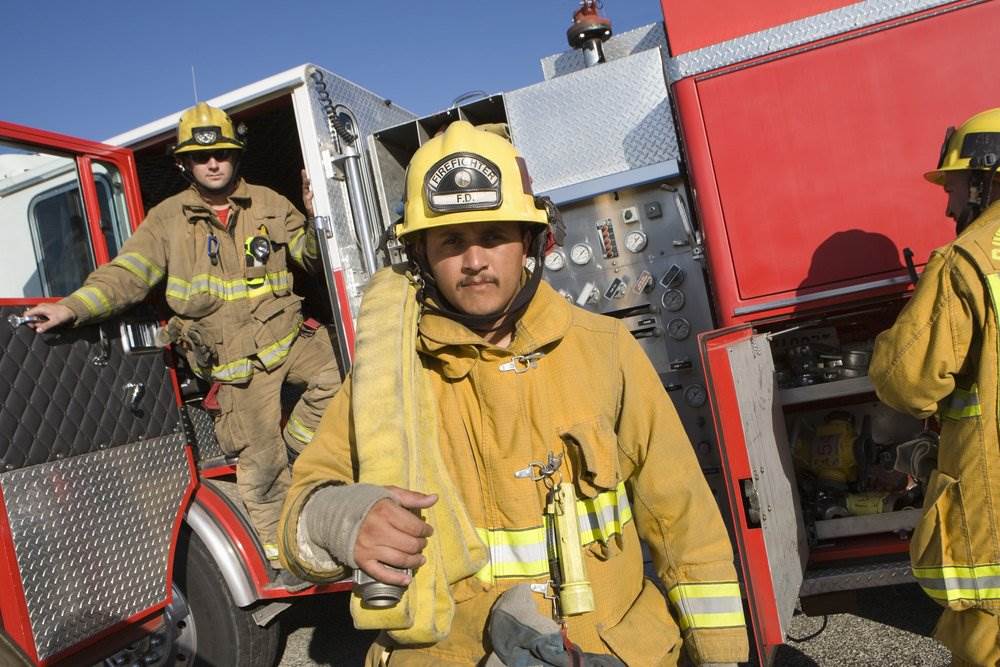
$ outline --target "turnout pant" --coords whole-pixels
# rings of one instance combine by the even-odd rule
[[[284,363],[269,372],[256,362],[254,373],[247,383],[239,385],[221,385],[217,395],[220,411],[215,420],[216,435],[226,455],[238,455],[237,484],[239,492],[269,559],[277,562],[276,529],[284,499],[290,484],[287,448],[297,454],[309,443],[327,405],[340,386],[341,382],[329,330],[321,326],[311,334],[305,332],[296,339]],[[282,429],[281,388],[285,383],[305,387]]]
[[[1000,616],[985,610],[973,608],[964,611],[944,610],[935,629],[934,637],[953,652],[952,667],[995,667],[1000,664]]]

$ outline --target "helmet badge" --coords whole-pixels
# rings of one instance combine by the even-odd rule
[[[218,142],[221,135],[221,129],[217,126],[205,126],[192,128],[192,136],[196,144],[205,146],[214,144]]]
[[[430,209],[437,212],[450,212],[494,209],[499,208],[502,202],[501,185],[501,174],[495,164],[481,156],[471,153],[455,153],[445,157],[433,165],[427,172],[424,179],[426,202]]]

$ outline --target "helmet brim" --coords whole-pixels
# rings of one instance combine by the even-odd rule
[[[174,149],[173,154],[178,155],[195,152],[221,150],[219,149],[244,150],[244,146],[231,141],[224,140],[219,142],[208,145],[188,145],[179,147]]]

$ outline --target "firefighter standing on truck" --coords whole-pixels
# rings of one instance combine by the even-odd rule
[[[296,463],[278,537],[286,565],[299,576],[320,582],[341,576],[346,566],[357,570],[352,610],[356,627],[384,630],[369,652],[368,663],[400,666],[545,664],[569,665],[575,652],[585,665],[674,665],[684,649],[695,664],[746,661],[747,636],[731,546],[718,509],[672,403],[642,349],[621,322],[574,307],[540,279],[545,241],[557,212],[550,202],[533,197],[524,164],[499,126],[486,131],[459,120],[417,150],[407,170],[405,216],[394,232],[407,246],[409,269],[382,269],[371,279],[361,307],[354,371],[324,416],[314,440]],[[664,594],[644,576],[640,539],[647,543]],[[364,601],[362,589],[375,584],[384,599]],[[397,603],[386,590],[406,587]]]
[[[289,200],[265,187],[248,184],[237,173],[244,146],[226,112],[202,102],[181,114],[173,155],[191,187],[154,207],[114,259],[91,274],[80,289],[58,302],[34,306],[25,314],[47,318],[32,325],[40,332],[68,323],[78,326],[107,318],[144,299],[157,284],[166,279],[165,299],[174,313],[166,329],[169,340],[179,346],[194,373],[211,382],[218,405],[215,430],[224,452],[239,456],[236,482],[272,565],[279,566],[275,532],[282,502],[290,481],[287,459],[308,444],[329,400],[339,388],[340,376],[327,329],[303,324],[299,297],[292,292],[291,260],[313,272],[319,265],[315,232]],[[306,388],[282,430],[280,392],[286,381]],[[304,178],[307,209],[312,197]],[[295,583],[286,571],[278,580]]]
[[[1000,423],[998,419],[998,381],[1000,370],[1000,234],[1000,186],[995,179],[1000,159],[1000,108],[974,115],[956,130],[947,132],[938,168],[924,175],[931,182],[943,186],[948,196],[947,215],[956,221],[957,240],[933,252],[911,299],[892,328],[878,336],[869,374],[879,397],[884,403],[922,419],[937,415],[941,423],[940,444],[921,447],[910,468],[929,470],[923,516],[911,537],[910,552],[914,575],[928,595],[946,607],[934,635],[952,651],[955,665],[1000,665]]]

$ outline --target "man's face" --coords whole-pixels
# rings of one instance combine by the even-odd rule
[[[944,188],[948,196],[946,211],[946,215],[954,220],[958,221],[959,217],[962,213],[969,201],[969,172],[965,170],[946,172],[945,177]]]
[[[441,293],[452,306],[465,313],[475,315],[485,315],[502,311],[507,307],[519,290],[522,271],[527,255],[529,235],[526,225],[507,222],[484,222],[452,225],[426,230],[423,241],[427,262]]]
[[[228,187],[233,179],[235,154],[233,150],[221,149],[197,151],[185,154],[183,158],[185,165],[195,182],[204,189],[213,192],[223,191]]]

